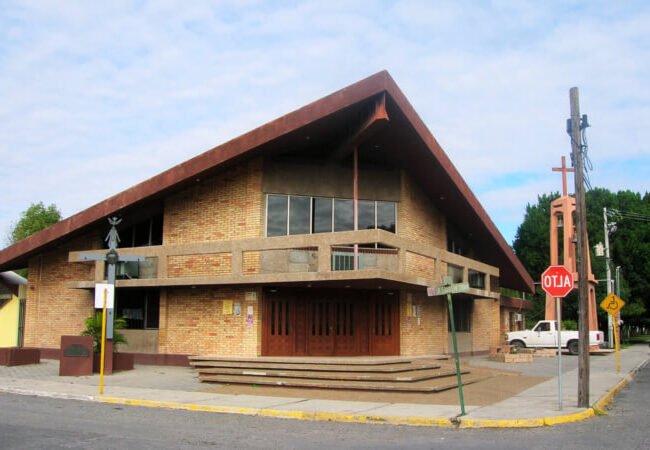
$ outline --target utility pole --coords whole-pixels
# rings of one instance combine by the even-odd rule
[[[589,353],[589,292],[588,269],[588,258],[586,210],[584,186],[584,167],[581,137],[581,120],[579,106],[579,92],[577,87],[571,87],[570,92],[570,132],[572,147],[572,160],[575,172],[576,220],[579,294],[579,338],[580,348],[579,352],[578,395],[578,407],[584,408],[589,407],[589,382],[590,378]]]
[[[607,284],[607,294],[612,293],[612,283],[610,263],[609,236],[609,227],[607,213],[607,209],[605,206],[603,209],[604,224],[605,242],[606,272]],[[613,319],[611,314],[607,314],[608,318],[608,347],[613,349]]]

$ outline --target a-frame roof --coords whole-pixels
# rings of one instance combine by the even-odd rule
[[[500,267],[501,285],[530,292],[534,290],[532,279],[447,156],[387,71],[382,71],[303,107],[210,150],[138,184],[9,247],[0,252],[0,271],[26,266],[29,257],[105,221],[106,217],[162,198],[167,194],[248,158],[278,152],[280,148],[295,147],[313,137],[328,136],[348,130],[350,122],[356,119],[375,104],[379,96],[384,96],[389,122],[376,136],[386,157],[405,168],[413,177],[430,199],[480,247],[481,261]]]

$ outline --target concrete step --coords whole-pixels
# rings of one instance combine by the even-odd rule
[[[458,384],[455,375],[428,380],[418,381],[408,383],[392,381],[379,381],[375,382],[338,380],[322,380],[276,377],[252,376],[220,375],[206,375],[199,375],[200,381],[213,382],[224,384],[244,384],[325,389],[338,389],[393,392],[437,392],[457,388]],[[469,384],[489,378],[491,376],[467,374],[461,377],[463,386]]]
[[[286,378],[320,380],[345,381],[355,381],[378,382],[388,381],[397,383],[418,381],[438,378],[443,377],[452,376],[456,374],[455,370],[451,368],[442,369],[438,367],[434,369],[408,371],[397,373],[391,373],[345,372],[305,371],[283,370],[264,370],[249,368],[203,368],[199,369],[199,378],[203,380],[206,376],[219,375],[229,376],[231,375],[261,377]],[[460,372],[464,374],[469,374],[469,371],[465,370]]]
[[[440,363],[427,361],[407,362],[403,361],[397,364],[383,365],[366,365],[322,364],[284,363],[259,361],[253,362],[245,362],[203,360],[199,361],[191,361],[189,365],[204,373],[206,368],[235,368],[261,370],[279,370],[320,372],[345,373],[349,372],[362,373],[398,373],[411,371],[437,369],[441,367]]]
[[[244,363],[242,362],[258,363],[262,362],[267,363],[296,364],[323,365],[321,364],[338,365],[345,365],[349,366],[358,365],[378,366],[394,364],[401,364],[413,361],[428,360],[440,360],[442,361],[451,359],[448,355],[430,355],[415,357],[402,357],[398,356],[376,357],[228,357],[213,355],[194,355],[187,358],[192,362],[206,361],[231,362]]]

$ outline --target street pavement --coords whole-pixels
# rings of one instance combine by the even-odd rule
[[[563,408],[559,411],[557,365],[557,358],[535,358],[534,363],[496,363],[488,360],[486,356],[463,358],[465,363],[516,371],[524,374],[551,378],[508,399],[488,406],[465,405],[467,415],[460,417],[460,405],[443,405],[365,402],[245,395],[230,395],[202,392],[208,386],[198,381],[194,371],[186,367],[156,366],[137,365],[135,369],[104,377],[104,393],[99,396],[99,376],[58,377],[58,360],[42,360],[42,364],[10,367],[0,366],[0,392],[58,398],[229,413],[302,419],[370,423],[388,423],[408,425],[466,427],[533,427],[578,421],[600,413],[606,401],[647,363],[650,353],[647,345],[636,345],[620,351],[620,374],[616,370],[616,358],[614,353],[590,357],[590,408],[577,408],[578,373],[577,357],[563,356]]]

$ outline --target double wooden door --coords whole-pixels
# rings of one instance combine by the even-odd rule
[[[262,353],[269,356],[342,356],[365,355],[395,355],[399,353],[399,321],[397,292],[381,292],[341,290],[313,290],[285,289],[265,292],[263,308]]]

